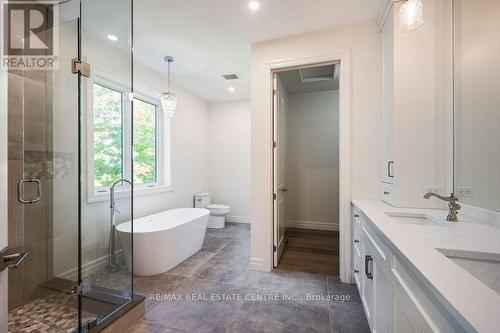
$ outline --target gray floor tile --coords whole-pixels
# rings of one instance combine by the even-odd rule
[[[361,300],[359,294],[356,284],[346,284],[341,282],[339,277],[328,276],[328,286],[329,294],[345,298],[348,298],[345,296],[349,296],[349,302],[361,304]]]
[[[179,298],[175,299],[161,301],[152,309],[145,316],[147,320],[157,323],[166,323],[170,327],[183,330],[190,332],[224,332],[227,328],[241,306],[243,302],[237,298],[237,295],[244,295],[246,290],[236,288],[232,286],[211,281],[192,278],[188,278],[172,293]]]
[[[188,333],[185,331],[183,331],[171,328],[152,322],[145,320],[141,320],[127,331],[127,333]]]
[[[201,250],[195,254],[184,261],[180,264],[164,274],[171,275],[186,276],[191,276],[196,270],[200,268],[216,254],[212,252],[208,252]]]
[[[332,332],[347,332],[360,333],[364,332],[369,333],[370,331],[369,325],[366,318],[362,304],[350,303],[345,302],[343,303],[335,303],[330,306],[331,316]]]
[[[259,332],[279,333],[280,332],[292,332],[297,333],[302,332],[306,333],[321,332],[330,332],[330,326],[328,307],[317,307],[300,304],[294,304],[293,306],[282,304],[278,302],[257,302],[249,301],[244,303],[242,307],[233,321],[228,331],[236,333]]]
[[[223,249],[223,248],[229,244],[232,239],[231,237],[223,237],[212,234],[207,233],[205,237],[205,240],[202,248],[201,251],[216,253],[217,253]]]

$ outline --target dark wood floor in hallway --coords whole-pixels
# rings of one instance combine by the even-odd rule
[[[278,266],[278,270],[289,271],[294,271],[337,276],[339,272],[339,233],[336,231],[328,231],[304,229],[289,228],[286,235],[287,241],[285,248]]]

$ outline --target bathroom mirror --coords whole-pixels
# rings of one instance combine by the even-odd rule
[[[454,141],[454,184],[455,192],[462,204],[483,208],[495,212],[500,212],[500,37],[500,0],[454,0]]]

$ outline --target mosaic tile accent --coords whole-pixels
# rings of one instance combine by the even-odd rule
[[[77,324],[77,309],[75,306],[75,297],[71,295],[63,293],[58,293],[42,299],[37,299],[23,306],[9,312],[8,333],[49,333],[75,332]],[[91,313],[83,313],[83,320],[86,321],[95,318]]]

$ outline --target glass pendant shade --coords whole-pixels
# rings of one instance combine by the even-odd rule
[[[163,110],[168,117],[171,118],[175,115],[176,108],[178,103],[178,96],[172,93],[168,92],[161,94],[161,105]]]
[[[167,92],[161,94],[160,97],[161,105],[164,112],[171,119],[175,114],[176,109],[178,102],[178,96],[170,92],[171,63],[173,63],[174,58],[170,56],[165,56],[164,60],[168,65],[168,88]]]
[[[401,34],[406,34],[414,32],[420,29],[424,25],[423,14],[423,9],[421,0],[406,0],[401,6],[399,13],[399,27],[398,32]]]

